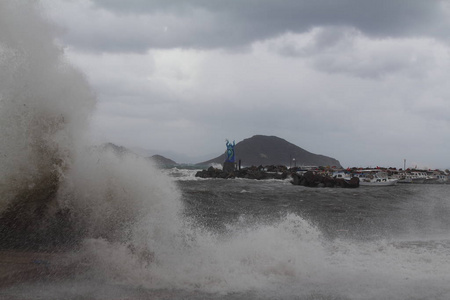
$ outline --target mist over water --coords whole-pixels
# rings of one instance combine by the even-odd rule
[[[13,286],[3,294],[26,299],[105,299],[112,296],[193,299],[197,298],[368,299],[419,299],[423,298],[446,299],[450,297],[449,283],[450,242],[445,232],[449,227],[444,218],[434,219],[435,211],[423,210],[425,206],[411,207],[423,200],[408,188],[395,196],[364,191],[323,190],[303,190],[284,182],[249,183],[245,181],[198,181],[187,173],[178,172],[179,180],[161,172],[144,159],[128,154],[119,155],[106,148],[93,146],[89,140],[89,121],[95,109],[95,95],[82,74],[65,60],[63,52],[54,42],[54,27],[46,22],[35,2],[0,1],[0,249],[60,251],[70,254],[67,264],[75,267],[72,278]],[[449,210],[447,190],[430,190],[440,212]],[[419,220],[423,230],[421,237],[404,229]],[[391,208],[408,221],[391,222]],[[372,201],[384,201],[385,210],[371,206]],[[352,218],[342,219],[344,211],[352,211]],[[439,232],[442,236],[430,238],[430,232]],[[425,219],[410,217],[413,212]],[[363,233],[372,238],[362,239]],[[387,236],[389,230],[396,233]]]
[[[0,217],[2,221],[2,248],[13,247],[38,249],[63,243],[80,243],[86,238],[103,238],[113,241],[123,242],[132,238],[131,228],[144,219],[150,223],[161,224],[161,231],[167,230],[163,223],[175,224],[180,205],[178,192],[168,177],[162,175],[143,159],[125,155],[118,157],[105,148],[92,146],[89,141],[89,121],[95,107],[96,99],[84,76],[64,59],[63,51],[54,44],[52,26],[43,20],[37,5],[34,1],[1,1],[0,6],[0,132],[1,144],[0,167],[1,182]]]
[[[56,195],[60,184],[74,162],[77,150],[84,148],[83,139],[90,114],[95,104],[95,99],[83,76],[64,61],[61,50],[54,46],[51,27],[42,20],[35,6],[27,2],[3,1],[0,5],[0,125],[1,150],[0,165],[1,190],[0,209],[4,213],[3,223],[13,222],[24,231],[41,226],[44,215],[55,213],[59,210]],[[21,216],[12,220],[13,216],[18,214]]]

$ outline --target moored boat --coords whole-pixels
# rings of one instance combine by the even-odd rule
[[[392,186],[397,184],[398,180],[398,179],[393,178],[389,178],[386,172],[369,170],[362,170],[361,172],[355,173],[353,175],[354,177],[358,177],[360,180],[360,185],[363,186]]]
[[[407,176],[403,176],[403,177],[398,178],[397,183],[413,183],[413,182],[412,178]]]

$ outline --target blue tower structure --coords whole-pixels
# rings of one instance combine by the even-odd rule
[[[234,163],[235,161],[235,153],[234,149],[235,145],[235,141],[232,142],[234,143],[230,143],[227,138],[226,142],[227,150],[227,157],[225,162],[229,162]]]
[[[234,148],[235,146],[235,142],[234,140],[231,144],[227,138],[226,143],[227,148],[226,155],[226,159],[224,163],[223,164],[223,171],[231,173],[231,172],[235,171],[236,167],[235,166],[235,152]]]

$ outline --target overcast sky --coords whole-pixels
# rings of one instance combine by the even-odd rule
[[[403,159],[407,159],[407,167],[450,168],[450,2],[437,0],[212,0],[41,0],[44,13],[59,27],[58,41],[64,48],[67,58],[85,74],[97,94],[99,102],[92,121],[92,133],[96,142],[111,142],[124,146],[158,150],[162,154],[173,152],[183,153],[191,157],[169,157],[182,162],[199,162],[201,156],[212,158],[226,151],[225,139],[239,141],[257,134],[278,136],[311,152],[330,156],[339,160],[343,166],[384,166],[403,167]]]

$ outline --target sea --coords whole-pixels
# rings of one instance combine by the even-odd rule
[[[194,169],[174,169],[155,170],[163,174],[178,193],[179,211],[169,219],[163,221],[164,228],[145,219],[137,230],[149,240],[143,241],[151,254],[151,259],[142,259],[122,243],[101,237],[86,239],[72,255],[71,260],[86,265],[69,276],[44,278],[25,283],[21,282],[0,290],[0,295],[9,299],[450,299],[450,219],[450,185],[406,184],[388,187],[362,187],[354,189],[334,188],[311,188],[292,185],[289,180],[207,179],[196,178]],[[164,210],[158,211],[158,203],[154,208],[156,213],[164,214]],[[148,193],[147,197],[150,202],[154,195]]]
[[[0,281],[0,299],[26,300],[199,299],[450,299],[450,185],[400,185],[389,187],[347,189],[335,188],[310,188],[292,185],[288,180],[198,179],[193,168],[161,169],[142,157],[126,153],[119,154],[93,143],[90,124],[95,117],[97,98],[85,75],[69,63],[54,34],[58,31],[45,17],[36,1],[0,1],[0,262],[2,267],[9,265],[15,271],[22,269],[24,262],[5,260],[17,253],[27,255],[48,254],[47,259],[28,262],[43,272],[4,284]]]

